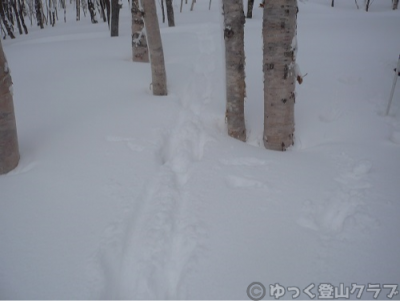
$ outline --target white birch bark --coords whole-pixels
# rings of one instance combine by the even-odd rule
[[[296,66],[293,42],[296,36],[297,10],[297,0],[273,0],[275,1],[265,1],[263,21],[263,37],[264,47],[263,51],[264,91],[264,134],[263,138],[264,144],[267,149],[284,151],[289,147],[294,144],[294,115]]]
[[[162,42],[156,8],[155,0],[142,0],[142,4],[144,12],[144,20],[146,31],[149,50],[152,73],[152,89],[154,95],[167,95],[167,86],[165,65]]]
[[[143,12],[139,6],[139,0],[132,0],[132,6],[131,10],[132,16],[132,60],[135,62],[149,62],[149,58],[148,49],[145,31],[143,17]]]
[[[243,10],[243,0],[223,0],[224,14],[224,31],[225,49],[226,71],[226,118],[228,130],[228,134],[233,137],[242,141],[246,141],[246,131],[244,113],[245,83],[245,64],[244,41],[244,30],[245,18]]]

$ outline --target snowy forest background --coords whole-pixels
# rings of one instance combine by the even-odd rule
[[[36,23],[36,15],[24,16],[28,34],[14,25],[15,39],[11,39],[3,22],[3,46],[12,72],[14,101],[21,157],[18,167],[0,178],[0,299],[249,299],[245,291],[251,282],[262,282],[267,289],[266,299],[271,299],[268,286],[278,283],[285,287],[296,286],[302,290],[314,283],[313,293],[318,295],[318,284],[325,283],[340,286],[379,284],[382,289],[377,299],[386,299],[389,292],[383,284],[400,284],[400,218],[400,83],[396,87],[390,114],[385,114],[400,49],[400,11],[392,9],[392,0],[371,0],[369,11],[365,11],[360,0],[358,10],[354,1],[336,0],[333,9],[329,0],[299,0],[297,62],[306,76],[302,85],[296,87],[295,124],[295,145],[285,152],[267,151],[263,145],[262,10],[256,1],[252,18],[245,21],[247,143],[228,137],[225,122],[225,80],[223,20],[219,1],[197,0],[191,12],[191,1],[180,10],[180,1],[174,1],[175,28],[163,23],[159,1],[157,7],[165,58],[169,95],[155,98],[150,90],[151,72],[149,64],[132,62],[131,35],[131,14],[128,2],[124,0],[120,11],[119,36],[111,38],[108,25],[97,11],[97,23],[93,24],[88,10],[77,22],[75,2],[65,1],[66,23],[63,19],[63,1],[56,2],[58,18],[53,28],[50,21],[42,30]],[[364,291],[361,299],[374,299],[374,291]],[[301,299],[310,298],[302,292]],[[291,292],[284,297],[291,300]]]

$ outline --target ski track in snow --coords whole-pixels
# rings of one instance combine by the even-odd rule
[[[357,162],[343,153],[337,159],[339,163],[345,166],[339,176],[334,179],[337,186],[333,192],[324,200],[306,200],[303,205],[304,215],[297,221],[300,226],[314,230],[319,232],[323,238],[344,240],[348,237],[352,237],[349,231],[356,230],[363,233],[367,233],[371,227],[379,226],[379,222],[368,213],[364,198],[371,186],[368,176],[373,166],[372,162],[365,160],[361,160]]]
[[[204,254],[204,242],[207,236],[206,227],[202,224],[201,215],[203,202],[188,194],[184,187],[190,179],[192,166],[202,159],[206,144],[213,140],[205,131],[201,117],[202,109],[211,99],[213,77],[216,61],[215,50],[216,50],[212,27],[208,25],[200,28],[197,34],[200,54],[194,65],[195,73],[179,97],[181,104],[181,110],[175,126],[171,129],[163,129],[156,153],[160,163],[159,169],[146,185],[134,203],[137,208],[126,208],[117,221],[109,226],[106,230],[98,252],[90,259],[89,268],[91,283],[89,283],[89,294],[95,298],[118,299],[185,299],[185,284],[189,277],[196,269],[196,265]],[[125,144],[135,152],[145,149],[132,138],[108,136],[107,141]]]

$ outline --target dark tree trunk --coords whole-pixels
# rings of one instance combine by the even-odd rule
[[[19,151],[16,125],[12,94],[10,91],[12,84],[10,73],[0,40],[0,65],[5,67],[0,68],[0,174],[4,174],[14,169],[18,164],[20,158]]]
[[[254,5],[254,0],[248,0],[247,15],[246,17],[248,18],[252,18],[253,7]]]
[[[93,24],[97,23],[95,7],[93,2],[92,0],[88,0],[88,9],[90,14],[91,20],[91,21]]]
[[[52,0],[49,0],[49,15],[50,23],[52,26],[53,27],[55,26],[55,22],[56,20],[55,15],[55,11],[54,2],[53,4]]]
[[[80,7],[81,5],[80,0],[76,0],[76,21],[79,21],[80,19]]]
[[[0,1],[0,15],[7,33],[11,38],[12,39],[16,38],[15,37],[14,33],[12,28],[8,22],[7,17],[5,14],[3,3],[3,1]]]
[[[162,18],[162,22],[165,23],[165,13],[164,4],[164,0],[161,0],[161,4]]]
[[[118,33],[119,27],[119,13],[120,7],[119,0],[111,0],[111,6],[112,4],[111,13],[111,37],[118,36],[119,32]]]
[[[331,5],[331,7],[334,7],[334,0],[332,0]]]
[[[366,7],[365,8],[367,12],[369,11],[370,1],[371,0],[367,0],[366,3]]]
[[[110,22],[111,24],[110,20],[111,12],[110,4],[110,0],[104,0],[105,8],[106,6],[106,12],[108,25],[110,28]]]
[[[107,22],[107,19],[105,11],[105,5],[104,0],[99,0],[100,4],[101,17],[102,17],[104,22]]]
[[[19,34],[22,35],[23,33],[21,24],[18,11],[17,6],[16,0],[12,0],[11,2],[12,8],[13,8],[17,23],[18,31],[19,29]]]
[[[393,10],[397,10],[398,8],[398,6],[399,0],[393,0],[393,8],[392,6]]]
[[[16,21],[17,19],[17,23],[19,34],[21,34],[22,36],[23,33],[18,11],[17,6],[17,2],[15,0],[11,0],[11,5],[14,11],[15,17]]]
[[[24,20],[24,2],[23,0],[21,4],[21,0],[18,0],[18,5],[19,7],[18,14],[21,21],[21,23],[24,29],[25,34],[28,34],[28,30]]]
[[[172,2],[172,0],[166,0],[167,15],[168,21],[168,26],[170,27],[174,27],[175,25],[174,16],[174,12]]]

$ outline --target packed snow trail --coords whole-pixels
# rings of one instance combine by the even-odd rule
[[[199,26],[197,35],[199,54],[194,64],[194,72],[185,87],[177,94],[180,104],[180,111],[175,125],[170,129],[163,130],[157,143],[156,159],[159,163],[158,171],[154,174],[145,186],[135,202],[136,208],[127,209],[118,222],[109,225],[99,251],[91,260],[91,288],[93,297],[111,299],[185,299],[185,280],[192,271],[202,254],[204,242],[207,236],[205,227],[200,217],[202,202],[184,189],[186,184],[190,179],[192,166],[202,159],[207,143],[214,140],[204,127],[202,117],[203,107],[210,102],[216,59],[212,25]],[[136,145],[133,138],[108,137],[107,140],[113,142],[125,142],[132,151],[142,151],[143,147]]]

